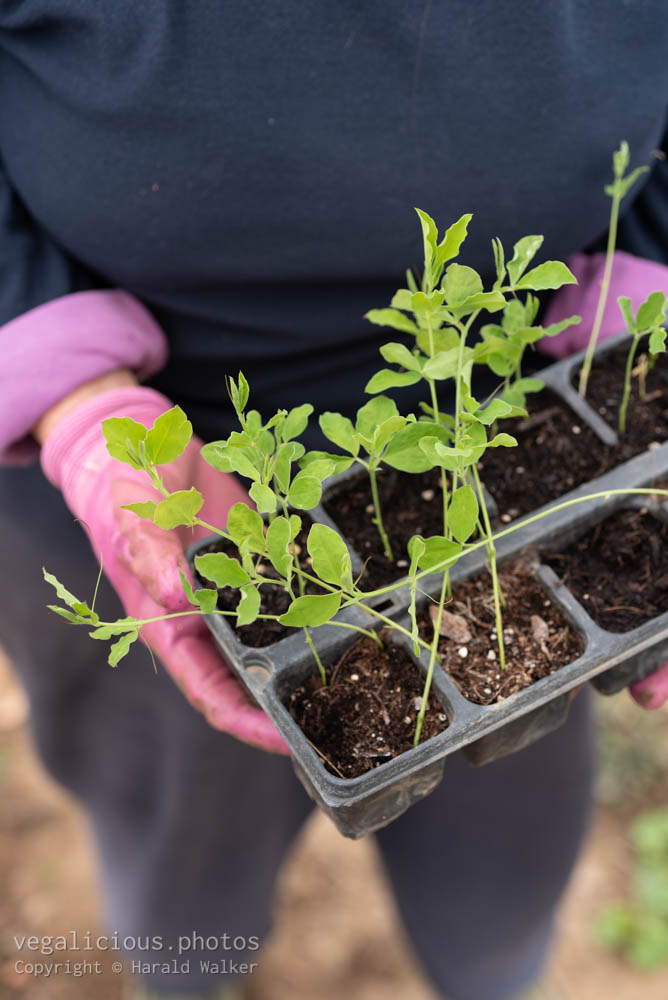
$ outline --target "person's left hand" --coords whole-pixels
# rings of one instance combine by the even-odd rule
[[[568,265],[578,280],[578,284],[565,286],[554,294],[547,308],[543,324],[547,326],[573,314],[580,314],[582,323],[567,329],[553,338],[545,338],[540,343],[540,350],[558,360],[586,348],[594,320],[605,261],[605,254],[587,255],[579,252],[568,259]],[[601,341],[623,330],[624,324],[617,302],[617,297],[622,294],[630,297],[635,311],[646,297],[656,288],[668,290],[668,268],[658,263],[646,260],[618,251],[614,259],[610,291],[604,312],[599,339]],[[646,678],[630,686],[630,692],[637,704],[646,709],[659,709],[668,699],[668,662]]]

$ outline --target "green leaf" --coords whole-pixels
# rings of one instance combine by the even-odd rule
[[[90,620],[57,605],[47,605],[47,608],[66,620],[71,623],[77,625],[90,624]]]
[[[422,352],[431,357],[438,353],[448,351],[458,346],[459,342],[459,333],[452,327],[448,327],[443,329],[436,329],[432,330],[431,341],[428,330],[421,330],[417,337],[417,345]],[[433,342],[433,355],[431,353],[431,345]]]
[[[636,316],[636,324],[638,329],[652,328],[663,322],[666,317],[666,299],[663,291],[653,291],[647,298],[638,308]]]
[[[377,427],[386,420],[398,416],[398,410],[395,402],[391,398],[380,395],[370,400],[359,409],[356,416],[355,431],[369,442],[373,441]]]
[[[188,490],[177,491],[158,504],[153,519],[158,527],[167,530],[180,526],[192,526],[195,522],[196,517],[203,505],[204,501],[200,492],[193,487]]]
[[[621,141],[619,149],[613,152],[612,156],[613,162],[613,174],[616,179],[622,179],[630,161],[630,149],[627,141]]]
[[[434,466],[420,447],[420,441],[427,437],[434,437],[446,443],[448,439],[447,431],[439,425],[425,421],[407,424],[391,439],[382,457],[385,464],[400,471],[418,473],[426,471]]]
[[[201,455],[204,460],[214,468],[221,472],[228,473],[232,472],[233,468],[227,455],[227,442],[223,441],[211,442],[204,445],[201,450]]]
[[[237,560],[221,552],[199,555],[195,557],[195,566],[200,576],[213,582],[217,588],[228,587],[238,588],[249,582],[250,578],[248,574]]]
[[[340,455],[336,455],[320,451],[315,451],[306,453],[299,466],[304,470],[308,470],[313,463],[319,467],[321,462],[326,462],[331,464],[332,470],[331,475],[345,471],[353,464],[354,459],[350,457]],[[318,468],[315,473],[316,478],[321,478]]]
[[[153,501],[146,501],[144,502],[137,502],[125,505],[122,508],[130,511],[142,518],[155,522],[155,517],[158,506],[158,503]]]
[[[270,523],[266,536],[266,547],[269,558],[272,564],[282,577],[288,578],[293,561],[293,557],[289,549],[292,538],[291,524],[285,517],[279,516]]]
[[[293,513],[289,517],[289,522],[291,531],[290,538],[291,542],[295,540],[301,529],[302,523],[302,519],[298,515]]]
[[[320,524],[314,524],[310,530],[307,541],[308,552],[311,557],[314,571],[321,580],[347,588],[352,589],[352,579],[351,558],[346,545],[344,541],[338,533],[328,526]]]
[[[497,278],[496,279],[495,286],[501,286],[506,273],[505,258],[504,250],[501,240],[498,238],[493,238],[492,241],[493,251]]]
[[[518,391],[522,393],[535,393],[541,391],[544,387],[544,382],[538,378],[530,377],[526,377],[517,380],[511,384],[510,388]]]
[[[108,664],[115,668],[118,663],[129,651],[131,645],[137,640],[139,635],[138,631],[130,631],[121,636],[111,647],[108,658]]]
[[[319,479],[309,474],[308,470],[299,472],[292,482],[289,490],[287,496],[288,501],[290,505],[297,508],[306,510],[311,509],[319,503],[322,491],[322,485]]]
[[[236,610],[237,614],[236,623],[238,627],[250,624],[255,621],[259,613],[261,604],[261,596],[257,588],[253,584],[249,583],[241,588],[240,593],[240,600]]]
[[[649,348],[650,354],[654,356],[665,352],[666,330],[660,327],[659,329],[653,330],[649,338]]]
[[[636,325],[632,307],[632,303],[630,298],[626,296],[619,296],[617,302],[624,319],[628,333],[634,333],[636,330]]]
[[[453,262],[446,270],[442,285],[448,306],[461,306],[468,298],[483,292],[483,284],[479,275],[474,269]]]
[[[425,540],[419,535],[415,535],[410,538],[407,545],[407,551],[411,561],[408,576],[414,576],[418,568],[419,561],[425,550]]]
[[[322,458],[310,461],[307,465],[303,467],[305,471],[308,471],[308,475],[317,478],[321,483],[325,480],[333,475],[335,471],[341,471],[338,467],[339,463],[332,458],[322,457]],[[346,469],[352,463],[352,459],[344,459]]]
[[[416,212],[420,219],[422,229],[424,249],[425,276],[430,275],[432,262],[435,252],[438,233],[433,219],[424,211],[416,207]]]
[[[413,292],[408,289],[399,289],[394,295],[390,304],[392,308],[407,311],[412,311],[412,296]]]
[[[238,385],[231,376],[226,378],[227,389],[234,408],[238,416],[243,412],[249,399],[249,388],[247,380],[241,371],[238,372]]]
[[[284,614],[280,616],[279,622],[284,625],[294,627],[315,627],[325,624],[331,620],[339,609],[342,597],[340,593],[321,595],[307,595],[295,599]]]
[[[128,417],[122,418],[109,418],[102,421],[102,432],[107,444],[107,450],[112,457],[139,470],[144,466],[133,457],[132,451],[136,454],[140,442],[144,441],[147,434],[147,428],[142,424],[135,421]],[[127,449],[129,443],[132,453]]]
[[[400,365],[409,371],[417,372],[421,372],[421,359],[417,357],[406,347],[403,344],[391,342],[382,346],[380,352],[385,361]]]
[[[476,410],[475,417],[486,426],[490,426],[498,420],[511,415],[513,411],[513,406],[501,399],[495,398],[483,409]]]
[[[273,473],[281,489],[284,493],[288,490],[290,483],[292,462],[304,456],[304,451],[301,445],[294,441],[290,441],[280,445],[276,451],[274,462],[274,468]]]
[[[456,542],[443,536],[436,535],[425,539],[421,539],[424,547],[424,552],[418,557],[418,566],[420,570],[431,570],[448,560],[455,559],[462,550],[462,546]],[[422,536],[414,536],[418,539]]]
[[[319,425],[326,438],[355,457],[359,450],[359,443],[356,438],[354,428],[350,419],[338,413],[326,411],[319,416]]]
[[[369,321],[375,325],[392,328],[403,332],[416,334],[420,331],[416,324],[403,313],[395,309],[389,308],[382,309],[374,309],[367,312],[364,317]]]
[[[640,167],[636,168],[626,177],[619,182],[619,188],[620,198],[624,198],[637,179],[642,175],[649,172],[649,168],[645,165]]]
[[[447,351],[437,354],[425,363],[423,371],[423,376],[436,380],[441,380],[448,379],[454,376],[458,369],[459,353],[459,349],[455,347]]]
[[[491,313],[498,311],[506,306],[506,300],[501,292],[497,290],[486,292],[480,292],[470,296],[456,308],[458,312],[469,313],[476,311],[480,309],[484,309]]]
[[[461,464],[465,466],[469,466],[478,462],[482,456],[487,446],[487,433],[484,425],[476,421],[466,426],[465,430],[460,442],[462,447],[466,449],[466,458],[462,460]]]
[[[308,420],[314,409],[311,404],[303,404],[290,410],[285,419],[282,430],[282,435],[283,441],[289,441],[301,435],[308,425]]]
[[[520,239],[514,246],[513,258],[508,262],[507,269],[511,285],[515,286],[523,274],[543,242],[543,235],[530,235]]]
[[[43,567],[42,570],[45,581],[51,585],[55,590],[57,595],[64,603],[73,608],[76,605],[82,606],[85,602],[82,602],[70,592],[65,587],[54,575],[50,573]]]
[[[256,459],[252,447],[246,446],[240,446],[235,443],[229,443],[222,441],[204,445],[201,452],[206,461],[215,468],[226,473],[235,472],[247,478],[257,482],[261,477],[261,468],[258,469],[255,463]],[[246,436],[234,434],[229,437],[235,440],[242,439]],[[259,461],[261,467],[263,462]]]
[[[514,447],[518,445],[516,438],[509,434],[505,433],[499,433],[487,443],[487,447]]]
[[[89,633],[89,637],[98,640],[107,640],[115,636],[123,634],[129,631],[137,631],[136,619],[129,617],[124,619],[119,619],[115,622],[95,629]]]
[[[557,335],[567,328],[571,326],[580,324],[582,321],[582,317],[578,315],[573,315],[563,320],[544,327],[540,327],[537,329],[541,330],[543,335],[549,337]]]
[[[239,502],[232,506],[228,514],[227,527],[228,532],[238,547],[244,540],[248,540],[251,552],[263,553],[265,545],[265,539],[262,519],[258,513],[250,508],[247,504]]]
[[[479,512],[479,507],[475,492],[472,487],[465,485],[454,491],[448,509],[448,527],[458,542],[466,542],[476,529]]]
[[[260,513],[273,513],[277,510],[278,499],[273,490],[267,486],[254,481],[249,490],[249,494]]]
[[[365,387],[365,392],[370,394],[383,392],[390,388],[401,387],[414,384],[420,381],[421,376],[413,372],[400,372],[387,369],[382,369],[373,376],[368,382]]]
[[[180,406],[175,406],[156,419],[152,428],[146,433],[145,442],[148,458],[155,465],[165,465],[170,463],[180,456],[185,450],[192,436],[192,426]]]
[[[565,264],[559,261],[547,261],[523,275],[515,287],[519,289],[544,290],[549,289],[557,289],[566,284],[577,284],[576,278]]]
[[[422,291],[415,292],[412,297],[412,310],[417,314],[425,318],[429,316],[433,317],[440,309],[443,304],[444,298],[444,293],[438,290],[434,290],[428,294]]]
[[[458,255],[461,246],[467,236],[467,227],[472,218],[472,214],[464,214],[454,223],[447,229],[441,242],[436,246],[435,255],[434,267],[436,274],[435,280],[438,280],[443,265]]]
[[[216,608],[218,596],[216,590],[205,588],[195,590],[194,594],[196,601],[203,613],[208,614],[214,611]]]
[[[390,440],[407,422],[407,418],[397,415],[384,421],[376,428],[373,439],[373,454],[380,455],[387,444]]]
[[[434,437],[429,436],[420,440],[419,445],[429,462],[429,468],[438,467],[453,472],[459,468],[460,463],[460,459],[466,457],[468,453],[461,449],[447,446]]]

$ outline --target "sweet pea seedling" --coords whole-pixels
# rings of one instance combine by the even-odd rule
[[[647,172],[649,167],[643,166],[639,167],[626,174],[630,159],[629,143],[622,141],[618,150],[613,153],[613,183],[605,187],[605,193],[612,198],[604,270],[594,321],[580,374],[579,385],[580,396],[585,398],[595,350],[597,344],[609,292],[617,234],[620,204],[639,176]]]
[[[627,357],[623,395],[619,410],[618,427],[620,435],[626,432],[627,410],[631,392],[631,384],[634,361],[642,338],[649,337],[648,345],[650,364],[654,363],[657,355],[665,353],[666,331],[663,326],[666,320],[668,301],[662,291],[654,291],[640,306],[634,316],[631,301],[628,297],[618,297],[618,303],[626,324],[627,331],[632,339]],[[644,377],[641,369],[640,376],[640,396],[644,397]]]
[[[366,613],[388,628],[411,638],[415,649],[429,650],[430,660],[413,742],[420,741],[437,654],[441,620],[450,588],[450,570],[463,555],[484,547],[488,557],[494,599],[500,668],[505,667],[501,592],[497,572],[495,539],[518,529],[516,524],[493,534],[477,467],[487,448],[516,446],[513,436],[496,430],[499,421],[524,413],[524,395],[539,388],[537,381],[522,377],[522,358],[527,347],[577,321],[577,316],[545,329],[535,325],[538,292],[576,281],[564,263],[550,260],[530,268],[543,237],[530,236],[518,241],[507,264],[500,240],[493,240],[496,280],[487,291],[478,272],[455,262],[472,216],[464,215],[439,238],[436,225],[425,212],[418,210],[423,235],[424,269],[420,288],[409,271],[406,286],[396,293],[389,308],[370,311],[368,319],[412,337],[409,346],[395,341],[380,348],[385,362],[396,367],[381,369],[365,387],[373,398],[359,409],[355,423],[339,413],[321,415],[322,432],[346,454],[307,452],[299,440],[314,409],[310,404],[279,411],[265,422],[258,411],[247,409],[250,391],[244,375],[228,379],[228,391],[241,428],[223,440],[203,445],[202,456],[217,470],[246,478],[256,509],[240,502],[231,508],[225,530],[200,520],[203,498],[196,489],[168,491],[159,469],[180,457],[191,440],[192,427],[179,406],[160,416],[151,430],[128,418],[104,421],[103,430],[111,456],[145,472],[156,491],[156,500],[126,505],[128,509],[163,528],[201,526],[225,539],[234,555],[216,551],[196,557],[197,573],[214,586],[195,589],[184,576],[181,583],[193,610],[141,620],[130,617],[102,623],[91,606],[77,599],[51,575],[44,573],[64,605],[51,608],[72,624],[86,626],[94,638],[115,639],[108,661],[115,666],[149,622],[192,614],[222,614],[234,617],[238,626],[265,619],[302,629],[325,685],[326,675],[309,630],[325,625],[351,629],[381,642],[375,630],[362,628],[337,618],[340,610],[364,603]],[[299,514],[318,505],[325,479],[357,462],[369,470],[375,519],[387,558],[394,558],[383,521],[375,475],[382,463],[412,474],[438,468],[442,485],[443,533],[427,538],[417,535],[409,540],[410,628],[406,628],[367,603],[370,598],[392,593],[403,581],[365,593],[353,577],[350,553],[342,536],[327,526],[314,523],[307,534],[308,570],[299,559],[294,542],[303,524]],[[424,577],[441,574],[440,596],[432,641],[425,643],[418,631],[416,603]],[[384,390],[424,382],[427,397],[420,417],[402,415]],[[650,351],[658,347],[658,299],[632,318],[639,338],[650,328]],[[503,382],[490,398],[478,401],[472,389],[475,365],[485,365]],[[279,587],[291,600],[282,616],[261,614],[262,588]],[[481,341],[468,343],[472,327],[482,312],[501,314],[500,322],[483,327]],[[231,586],[240,592],[236,612],[217,608],[218,589]],[[455,405],[452,415],[439,410],[438,391],[443,382],[454,389]],[[521,523],[526,524],[591,497],[566,501]],[[260,563],[270,563],[275,574],[270,579],[259,571]],[[666,491],[637,489],[609,492],[646,494]],[[318,593],[305,592],[310,583]]]

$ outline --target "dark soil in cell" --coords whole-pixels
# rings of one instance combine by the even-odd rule
[[[442,625],[438,653],[443,667],[454,680],[465,697],[476,704],[489,705],[499,702],[575,660],[584,651],[581,638],[559,613],[524,561],[500,570],[499,577],[506,604],[503,615],[506,667],[500,670],[491,576],[486,572],[455,587],[451,601],[447,606],[446,624]],[[432,615],[438,610],[435,604],[418,621],[423,640],[430,642],[433,637]]]
[[[248,625],[237,627],[232,616],[225,618],[233,629],[238,640],[249,647],[258,648],[269,646],[300,630],[284,626],[277,622],[263,619],[259,619]],[[271,564],[265,561],[262,565],[262,574],[268,582],[260,587],[261,599],[260,614],[280,615],[286,612],[292,599],[284,589],[268,581],[278,579],[278,575]],[[231,587],[219,588],[217,606],[220,610],[233,611],[237,608],[240,597],[239,590]],[[303,526],[295,541],[298,547],[300,564],[305,571],[310,571],[306,545],[306,539],[312,523],[303,518]],[[238,559],[238,551],[233,544],[221,539],[199,553],[222,551],[229,556]],[[323,591],[314,584],[307,583],[305,592],[309,594],[317,594]],[[204,579],[203,584],[207,586],[212,585]]]
[[[528,417],[499,422],[499,429],[516,437],[518,447],[489,449],[479,465],[481,478],[496,501],[503,522],[507,523],[534,510],[608,471],[621,460],[613,450],[603,445],[594,432],[553,393],[544,390],[527,398]]]
[[[411,749],[424,681],[408,653],[387,641],[382,651],[371,638],[362,637],[354,643],[328,671],[328,686],[322,687],[319,675],[314,675],[292,692],[287,701],[288,709],[331,773],[344,778],[353,778],[373,769]],[[421,743],[448,727],[447,717],[433,693],[425,717]]]
[[[426,537],[443,533],[442,495],[439,469],[420,474],[408,474],[385,468],[378,473],[379,493],[384,526],[389,538],[395,561],[390,563],[385,556],[377,528],[373,522],[374,512],[368,475],[364,472],[348,481],[344,487],[325,498],[324,507],[339,529],[367,564],[358,585],[364,590],[372,590],[405,576],[409,567],[406,545],[413,535],[420,534]]]
[[[603,521],[563,552],[543,554],[543,561],[549,564],[598,625],[611,632],[625,633],[668,611],[668,524],[659,521],[647,511],[627,510],[616,513]]]
[[[632,391],[628,407],[626,432],[620,439],[620,444],[615,455],[615,465],[644,451],[654,443],[662,443],[668,439],[668,363],[664,355],[657,359],[655,368],[646,375],[645,398],[640,398],[638,377],[633,377]],[[589,379],[586,399],[590,406],[616,431],[618,427],[618,413],[623,391],[626,360],[628,352],[628,345],[609,352],[596,360]],[[639,351],[634,364],[639,363],[643,352]],[[577,389],[579,370],[574,379],[574,384]]]

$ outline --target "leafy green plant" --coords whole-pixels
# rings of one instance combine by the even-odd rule
[[[579,378],[579,394],[585,398],[595,350],[597,344],[609,292],[617,234],[620,204],[639,176],[649,171],[646,166],[638,167],[626,174],[630,159],[630,151],[627,141],[622,141],[618,150],[613,153],[613,182],[605,187],[605,193],[612,198],[604,270],[594,321]]]
[[[397,466],[402,450],[400,431],[415,421],[414,415],[400,416],[395,401],[385,396],[377,396],[359,409],[354,426],[350,419],[338,413],[326,412],[320,416],[319,423],[325,437],[351,456],[350,461],[339,456],[318,452],[306,458],[305,471],[308,472],[309,465],[319,461],[333,462],[341,471],[355,462],[363,466],[368,472],[374,509],[374,522],[378,530],[386,557],[391,562],[395,560],[390,542],[384,527],[377,480],[377,470],[382,463]]]
[[[633,966],[644,971],[668,963],[668,810],[662,809],[641,814],[632,824],[629,833],[635,852],[635,869],[632,879],[632,895],[628,902],[614,904],[602,911],[595,923],[595,936],[602,946],[620,953]]]
[[[634,316],[631,301],[628,297],[618,297],[618,303],[626,324],[627,330],[632,339],[626,361],[624,388],[618,416],[618,428],[620,435],[626,432],[628,402],[630,398],[635,357],[642,338],[649,337],[649,365],[652,366],[659,354],[665,353],[666,331],[663,327],[666,317],[668,302],[664,293],[656,290],[640,305]],[[640,397],[644,399],[644,377],[645,367],[641,366],[639,373]]]
[[[227,615],[240,627],[264,619],[303,630],[325,686],[326,673],[309,630],[328,625],[355,630],[382,644],[375,628],[366,629],[342,619],[338,612],[359,604],[379,624],[410,637],[416,650],[428,650],[429,662],[413,743],[420,742],[437,655],[440,626],[450,587],[450,571],[460,558],[483,547],[487,554],[494,601],[499,668],[504,670],[503,599],[496,564],[496,540],[520,527],[514,524],[494,535],[477,467],[488,448],[516,446],[515,438],[496,429],[501,420],[524,414],[524,396],[540,387],[521,373],[525,350],[543,336],[553,335],[579,318],[572,317],[545,329],[535,325],[538,292],[576,281],[565,264],[552,260],[530,267],[543,239],[533,235],[517,241],[507,264],[500,240],[492,241],[496,278],[488,290],[476,270],[455,262],[472,216],[464,215],[439,238],[436,225],[426,213],[418,210],[423,235],[424,265],[420,288],[410,271],[388,308],[368,312],[369,320],[409,336],[409,344],[390,342],[381,348],[382,358],[393,367],[376,372],[365,388],[373,398],[358,410],[355,421],[330,411],[319,418],[323,432],[344,454],[306,450],[299,440],[314,410],[310,403],[279,411],[265,421],[257,410],[248,409],[250,389],[242,372],[226,386],[240,426],[223,440],[203,445],[202,455],[216,470],[246,478],[256,510],[241,502],[232,506],[224,530],[199,518],[204,499],[196,489],[169,491],[160,469],[179,458],[191,440],[192,427],[179,406],[162,415],[150,429],[128,418],[106,420],[102,426],[110,455],[145,473],[156,492],[155,500],[127,504],[127,509],[163,528],[202,527],[221,536],[226,550],[199,555],[194,562],[199,576],[213,585],[195,589],[184,576],[182,583],[192,609],[143,621],[130,617],[111,622],[100,622],[94,607],[72,595],[54,576],[44,572],[63,604],[49,607],[70,623],[88,628],[93,639],[113,639],[108,662],[115,667],[149,622],[192,614]],[[294,540],[305,527],[299,513],[313,509],[320,501],[324,481],[355,462],[369,471],[375,522],[388,560],[394,557],[383,521],[376,476],[383,464],[416,475],[437,468],[442,486],[443,533],[425,538],[417,534],[408,541],[410,624],[407,628],[384,615],[371,601],[404,585],[403,581],[365,592],[352,574],[352,560],[344,539],[330,527],[314,522],[306,534],[307,562],[301,559]],[[419,634],[416,599],[428,577],[440,574],[440,593],[432,640],[426,642]],[[402,415],[385,390],[424,382],[426,397],[419,417]],[[476,399],[473,386],[475,366],[484,366],[502,381],[487,399]],[[275,586],[290,598],[286,612],[276,616],[261,613],[262,593]],[[218,608],[218,589],[229,587],[240,592],[236,611]],[[483,326],[481,340],[473,341],[472,330],[482,313],[501,314],[500,323]],[[454,396],[454,413],[441,411],[438,394],[445,388]],[[553,512],[591,498],[577,498],[552,508]],[[593,494],[660,492],[645,489]],[[546,516],[545,512],[524,520],[524,525]],[[272,574],[261,572],[268,563]]]

